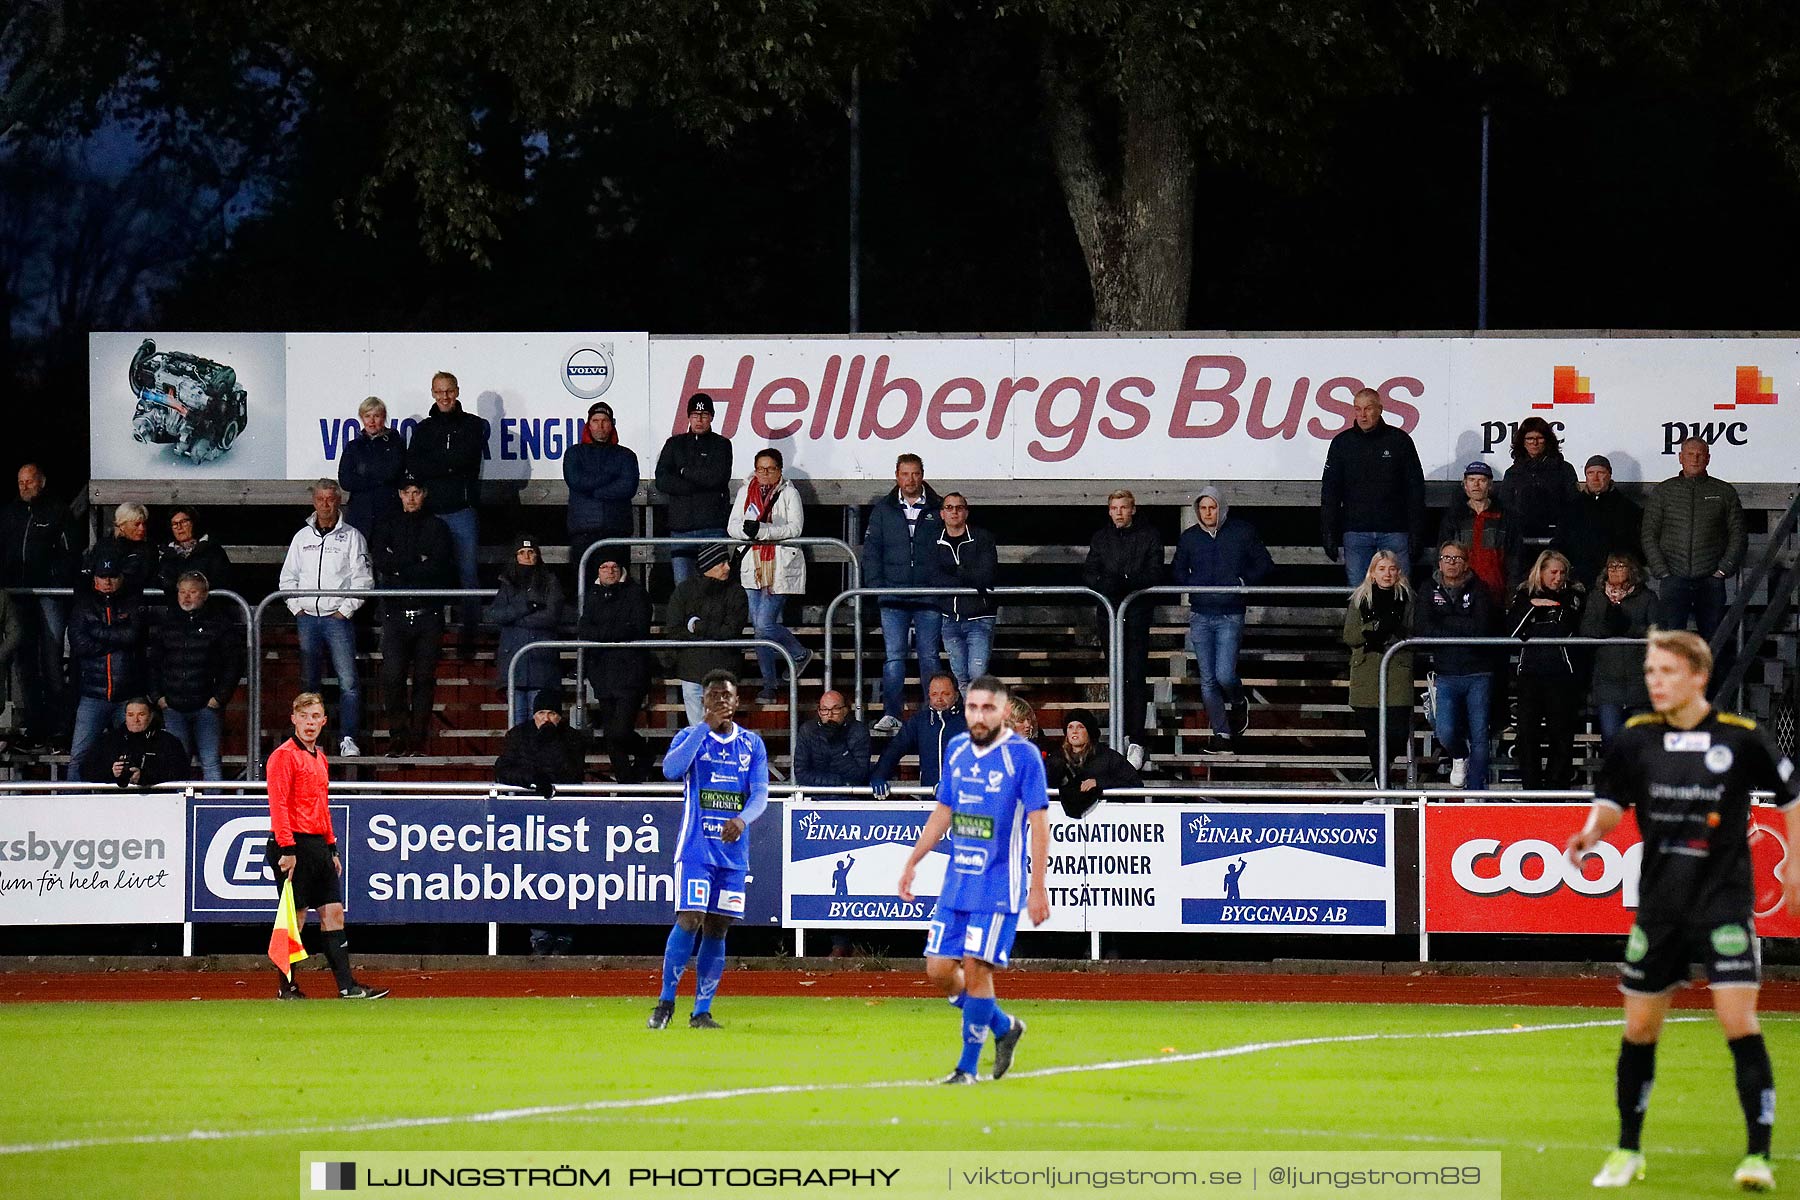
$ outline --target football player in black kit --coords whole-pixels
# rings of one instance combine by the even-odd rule
[[[1621,1123],[1620,1141],[1592,1182],[1595,1187],[1623,1187],[1645,1175],[1640,1136],[1654,1076],[1656,1046],[1673,992],[1684,985],[1696,958],[1704,965],[1717,1018],[1729,1045],[1748,1134],[1747,1152],[1734,1171],[1734,1182],[1748,1192],[1774,1188],[1770,1153],[1775,1097],[1772,1069],[1756,1014],[1761,958],[1754,926],[1752,863],[1748,834],[1752,791],[1773,792],[1785,816],[1787,844],[1800,848],[1800,785],[1790,761],[1772,748],[1751,719],[1713,709],[1704,695],[1713,663],[1707,643],[1691,632],[1650,631],[1644,672],[1654,712],[1631,719],[1609,751],[1585,825],[1566,844],[1575,862],[1620,822],[1627,807],[1635,808],[1643,843],[1639,906],[1621,968],[1625,1026],[1617,1067],[1616,1093]],[[1782,869],[1783,900],[1789,912],[1800,915],[1800,888],[1792,859]]]

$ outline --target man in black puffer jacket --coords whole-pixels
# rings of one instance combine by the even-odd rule
[[[1376,391],[1367,387],[1354,394],[1354,422],[1331,440],[1322,476],[1320,510],[1323,549],[1334,562],[1342,552],[1349,585],[1359,587],[1377,550],[1388,550],[1398,555],[1402,576],[1410,575],[1412,546],[1421,540],[1425,508],[1423,473],[1415,444],[1404,430],[1383,420],[1383,402]]]
[[[180,741],[190,756],[199,756],[202,780],[222,780],[221,733],[223,711],[245,675],[244,629],[228,607],[210,600],[207,577],[201,572],[187,572],[176,580],[175,603],[167,609],[153,630],[149,648],[150,689],[168,732]]]
[[[649,779],[653,756],[647,743],[635,727],[651,687],[652,662],[649,650],[624,648],[584,651],[585,674],[595,698],[594,720],[604,739],[617,783],[645,782]],[[627,574],[628,554],[622,547],[599,551],[594,583],[587,590],[579,634],[582,640],[616,642],[645,640],[651,636],[652,604],[645,590]]]
[[[697,559],[700,571],[677,586],[669,601],[664,635],[680,640],[729,640],[743,638],[750,619],[746,592],[734,576],[729,550],[720,544],[701,547]],[[743,650],[720,647],[696,647],[674,651],[675,673],[681,683],[685,711],[690,725],[699,725],[705,721],[703,681],[715,670],[735,671],[743,665]]]
[[[442,519],[452,535],[459,588],[479,588],[477,565],[479,530],[477,514],[480,498],[480,478],[486,447],[486,428],[480,417],[461,408],[456,376],[441,371],[432,378],[433,409],[413,430],[406,454],[406,474],[416,478],[430,496],[429,512]],[[462,623],[466,637],[473,634],[479,615],[479,602],[471,600],[462,604]]]
[[[1129,593],[1166,582],[1164,544],[1159,531],[1148,522],[1137,522],[1134,493],[1120,488],[1108,495],[1108,524],[1092,536],[1081,576],[1084,585],[1107,596],[1115,605]],[[1124,618],[1121,672],[1123,676],[1123,733],[1128,751],[1131,743],[1142,739],[1147,722],[1146,709],[1149,697],[1149,636],[1154,598],[1146,598],[1131,605]],[[1103,610],[1097,614],[1101,647],[1109,647],[1110,627]]]
[[[690,396],[687,407],[687,431],[670,437],[661,449],[655,469],[655,488],[668,502],[668,526],[671,536],[726,537],[725,527],[731,510],[732,444],[711,429],[715,410],[712,398],[703,392]],[[675,549],[671,564],[677,586],[696,572],[698,548],[689,546]]]
[[[380,634],[382,694],[390,733],[390,755],[422,753],[428,740],[444,631],[442,599],[403,598],[382,601]],[[386,519],[370,538],[370,550],[377,586],[387,589],[425,590],[453,588],[452,533],[443,520],[426,511],[427,491],[417,478],[405,476],[398,491],[402,511]],[[411,704],[407,705],[407,680],[411,677]]]
[[[156,711],[148,697],[135,697],[126,703],[123,724],[107,731],[89,748],[80,765],[83,778],[91,782],[111,782],[122,788],[147,788],[184,779],[188,774],[188,755],[185,747],[155,720]]]
[[[83,760],[106,729],[123,718],[126,698],[142,692],[146,675],[145,662],[146,622],[141,595],[123,586],[123,572],[119,559],[106,554],[93,559],[91,587],[77,598],[68,627],[71,669],[79,697],[71,746],[71,765],[79,779]]]

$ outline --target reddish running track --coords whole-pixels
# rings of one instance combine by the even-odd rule
[[[1518,977],[1415,975],[1200,974],[1013,970],[1004,976],[1004,995],[1014,999],[1344,1003],[1415,1003],[1616,1008],[1620,1000],[1612,977]],[[113,971],[104,973],[0,974],[0,1003],[103,1001],[272,999],[274,975],[264,972]],[[651,970],[546,970],[368,971],[364,979],[393,989],[394,998],[476,997],[480,998],[653,996],[657,980]],[[918,972],[906,971],[741,970],[730,972],[722,990],[734,995],[858,997],[872,999],[932,996],[933,992]],[[1765,1011],[1800,1012],[1800,981],[1765,982],[1760,1007]],[[302,971],[299,982],[316,996],[332,996],[331,979],[325,972]],[[1710,1007],[1705,988],[1693,987],[1676,994],[1677,1008]]]

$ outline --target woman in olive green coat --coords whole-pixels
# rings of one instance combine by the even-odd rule
[[[1414,594],[1392,551],[1379,551],[1373,556],[1363,583],[1352,592],[1344,623],[1343,641],[1351,650],[1349,701],[1365,737],[1368,756],[1379,774],[1379,743],[1382,714],[1380,708],[1380,665],[1387,648],[1411,635],[1414,623]],[[1389,759],[1397,755],[1404,759],[1409,750],[1410,722],[1413,700],[1413,660],[1409,650],[1395,654],[1389,664],[1386,719]]]

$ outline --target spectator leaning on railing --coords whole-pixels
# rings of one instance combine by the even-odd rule
[[[375,585],[365,536],[341,518],[342,493],[334,480],[320,478],[311,489],[313,512],[290,542],[279,577],[279,590],[369,590]],[[359,597],[324,595],[288,598],[287,605],[296,618],[303,692],[317,693],[325,654],[329,654],[340,685],[340,754],[348,758],[362,753],[355,739],[360,730],[361,694],[352,617],[364,601]]]
[[[221,744],[223,714],[245,675],[244,629],[227,605],[212,600],[206,575],[191,570],[175,581],[171,603],[154,626],[149,645],[150,690],[169,733],[179,740],[189,756],[198,756],[202,780],[215,781],[223,779]]]
[[[1520,650],[1517,668],[1518,725],[1516,732],[1517,755],[1526,789],[1560,789],[1572,786],[1574,741],[1581,698],[1578,658],[1569,646],[1530,646],[1532,640],[1579,636],[1586,597],[1580,582],[1570,579],[1568,559],[1558,551],[1547,550],[1540,553],[1525,582],[1518,589],[1506,618],[1507,634],[1529,643]]]
[[[1164,543],[1158,530],[1147,521],[1137,521],[1135,495],[1127,489],[1116,489],[1108,495],[1108,524],[1092,536],[1082,570],[1082,584],[1107,597],[1115,606],[1132,592],[1159,585],[1165,581]],[[1149,692],[1149,634],[1155,601],[1147,596],[1129,607],[1123,620],[1120,671],[1122,678],[1123,734],[1127,754],[1145,733]],[[1103,652],[1110,650],[1111,627],[1103,609],[1096,614],[1097,630]]]
[[[1411,548],[1422,532],[1424,516],[1424,479],[1415,444],[1405,431],[1384,421],[1382,399],[1374,389],[1365,388],[1354,394],[1354,422],[1331,440],[1321,479],[1320,513],[1323,550],[1332,561],[1343,555],[1347,582],[1353,587],[1363,583],[1371,556],[1379,549],[1395,553],[1402,576],[1410,574]]]
[[[668,603],[666,633],[677,640],[741,640],[751,619],[744,590],[733,578],[729,550],[725,545],[713,544],[701,547],[696,561],[700,571],[678,584]],[[706,719],[704,680],[715,671],[732,674],[731,700],[734,710],[737,703],[735,668],[742,663],[742,650],[725,647],[694,647],[674,650],[675,672],[681,683],[684,706],[690,725],[701,725]]]
[[[406,447],[398,432],[387,424],[388,415],[385,403],[379,397],[369,396],[358,406],[361,429],[343,448],[338,482],[350,494],[346,507],[346,521],[368,538],[386,518],[400,511],[398,489],[405,470]]]
[[[1642,525],[1642,547],[1647,568],[1657,585],[1661,620],[1668,628],[1683,629],[1692,616],[1700,637],[1710,640],[1722,621],[1726,608],[1725,581],[1742,566],[1747,544],[1745,520],[1740,499],[1734,486],[1709,474],[1710,448],[1703,439],[1691,438],[1683,442],[1679,450],[1680,474],[1657,485],[1648,498]]]
[[[78,694],[70,756],[75,779],[83,778],[81,763],[105,729],[123,718],[125,700],[142,692],[146,676],[144,653],[147,621],[140,593],[124,587],[121,564],[114,558],[102,555],[91,563],[92,577],[87,589],[78,596],[69,621],[70,667]]]
[[[515,725],[531,717],[532,696],[540,689],[560,687],[562,674],[560,655],[552,649],[529,652],[515,667],[514,659],[532,641],[556,640],[563,627],[565,602],[561,584],[552,570],[543,562],[538,540],[526,534],[514,540],[512,559],[500,573],[497,594],[487,607],[486,621],[498,628],[499,640],[496,656],[496,685],[504,694],[510,677],[515,688],[511,719]]]
[[[823,693],[818,700],[817,719],[800,726],[794,760],[794,783],[804,786],[864,786],[869,783],[872,769],[869,732],[863,722],[850,717],[847,701],[842,693],[831,689]]]
[[[1389,661],[1386,709],[1381,710],[1380,673],[1382,660],[1389,646],[1411,635],[1415,618],[1415,596],[1400,566],[1399,556],[1390,549],[1375,550],[1360,585],[1351,593],[1343,629],[1343,642],[1350,648],[1349,701],[1365,739],[1368,755],[1379,779],[1382,767],[1379,746],[1383,721],[1386,726],[1388,757],[1408,754],[1413,698],[1413,664],[1411,651],[1400,651]]]
[[[745,591],[755,637],[776,641],[794,657],[793,675],[801,675],[813,656],[783,624],[784,606],[790,597],[803,595],[806,588],[806,560],[800,547],[773,544],[803,534],[804,508],[799,494],[783,477],[783,455],[772,446],[756,453],[753,472],[741,487],[728,520],[728,536],[748,543],[739,550],[739,579]],[[764,691],[775,692],[782,676],[780,656],[773,647],[758,646],[756,652],[761,675],[754,690],[744,697],[744,703],[755,704]]]
[[[1073,709],[1064,716],[1064,743],[1059,749],[1046,755],[1047,786],[1057,791],[1065,813],[1072,818],[1080,818],[1105,801],[1107,789],[1142,787],[1142,781],[1136,769],[1119,752],[1100,744],[1102,725],[1091,710]]]
[[[968,731],[954,677],[940,671],[928,680],[928,706],[911,717],[885,748],[871,775],[871,788],[877,799],[888,796],[891,782],[903,758],[910,753],[916,753],[919,761],[920,784],[934,787],[939,779],[944,759],[952,738]]]
[[[1445,753],[1451,756],[1450,787],[1488,788],[1489,720],[1495,655],[1491,646],[1434,646],[1429,651],[1435,672],[1432,685],[1434,735]],[[1470,573],[1468,548],[1452,540],[1440,546],[1434,584],[1422,594],[1417,607],[1416,636],[1424,638],[1474,638],[1495,636],[1495,606],[1484,583]]]
[[[106,730],[88,750],[81,761],[81,778],[89,782],[112,783],[121,788],[148,788],[185,779],[189,774],[189,753],[180,741],[160,725],[155,707],[147,697],[134,697],[126,703],[122,723]]]
[[[194,509],[187,507],[176,507],[169,515],[171,540],[160,552],[157,586],[170,597],[175,593],[179,577],[190,572],[199,572],[205,576],[211,589],[229,590],[232,586],[232,564],[224,547],[199,530]]]
[[[1643,638],[1657,621],[1657,595],[1647,587],[1634,555],[1616,551],[1607,558],[1603,575],[1589,598],[1581,623],[1581,634],[1588,637]],[[1591,693],[1602,738],[1602,753],[1606,752],[1630,715],[1651,710],[1650,698],[1644,675],[1644,647],[1633,645],[1596,647]]]
[[[966,693],[971,680],[988,673],[997,618],[997,606],[989,592],[998,579],[998,550],[991,534],[969,523],[969,503],[963,494],[954,492],[944,495],[940,509],[943,525],[935,546],[933,586],[948,589],[977,588],[977,595],[945,595],[937,604],[942,615],[941,638],[960,692]]]
[[[1248,706],[1238,674],[1238,661],[1247,605],[1242,593],[1191,593],[1187,646],[1195,661],[1211,735],[1204,752],[1232,752],[1234,736],[1243,732],[1249,724]],[[1197,522],[1180,536],[1171,572],[1172,583],[1212,587],[1236,587],[1261,583],[1273,568],[1273,560],[1253,526],[1242,518],[1230,519],[1228,507],[1217,487],[1202,487],[1193,505]]]

